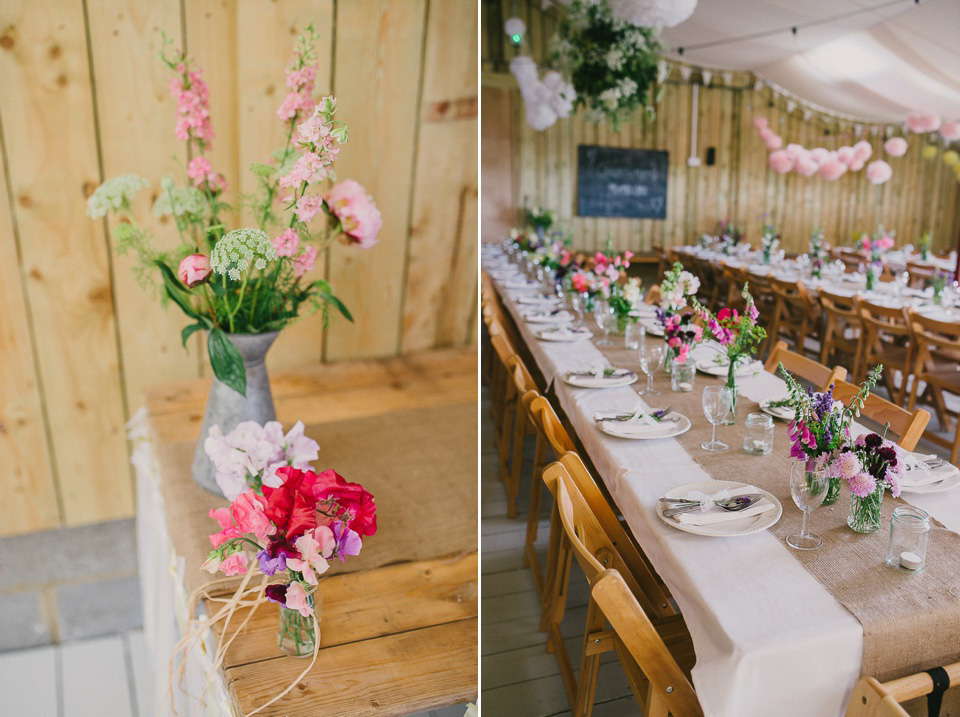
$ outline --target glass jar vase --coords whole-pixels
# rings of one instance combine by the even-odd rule
[[[727,417],[723,420],[722,425],[732,425],[736,424],[736,410],[738,395],[738,390],[736,372],[739,357],[730,357],[729,361],[726,386],[730,390],[731,396],[731,407],[730,412]]]
[[[878,482],[876,489],[870,494],[862,498],[852,494],[850,500],[850,510],[847,521],[848,527],[861,534],[870,534],[879,529],[882,521],[882,504],[885,487]]]
[[[841,490],[841,480],[838,476],[829,478],[829,483],[827,493],[823,501],[822,505],[827,506],[835,504],[839,498]]]
[[[314,615],[304,616],[298,610],[288,608],[283,605],[279,606],[278,646],[284,654],[294,657],[311,657],[320,638],[319,624],[321,615],[321,600],[316,592],[307,595],[307,602],[314,610]]]
[[[912,572],[921,572],[925,564],[925,556],[930,528],[929,515],[924,511],[911,505],[903,505],[894,509],[891,521],[886,561],[887,567]]]
[[[749,454],[762,456],[770,454],[773,450],[774,434],[774,426],[772,417],[764,413],[749,413],[746,419],[743,441],[743,451]]]
[[[671,387],[673,392],[692,392],[694,384],[695,368],[692,362],[687,361],[678,363],[674,360],[671,365]]]

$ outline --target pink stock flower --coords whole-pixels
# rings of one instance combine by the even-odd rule
[[[299,69],[289,71],[286,77],[286,86],[291,90],[297,91],[302,90],[309,92],[313,89],[316,71],[313,66],[304,66]]]
[[[203,283],[208,280],[212,272],[209,260],[205,255],[199,254],[191,254],[184,258],[178,266],[177,275],[181,282],[187,287],[192,288]]]
[[[295,273],[298,278],[309,271],[313,270],[318,253],[317,248],[311,245],[303,246],[302,253],[292,258]]]
[[[226,183],[224,177],[220,174],[213,171],[209,161],[204,156],[200,155],[191,160],[188,165],[187,172],[188,176],[192,181],[195,187],[208,189],[213,192],[219,192],[226,188]]]
[[[199,71],[188,72],[185,63],[180,63],[177,67],[178,77],[172,78],[169,83],[170,94],[176,99],[178,116],[175,131],[178,140],[184,141],[195,139],[205,142],[208,147],[213,135],[209,112],[209,96],[207,86],[200,77]]]
[[[884,144],[884,151],[892,157],[900,157],[904,155],[908,148],[908,143],[903,137],[894,137],[887,140]]]
[[[305,223],[309,223],[322,208],[324,203],[322,197],[318,195],[304,195],[298,199],[295,207],[294,212],[299,220]]]
[[[324,196],[329,209],[340,222],[345,236],[360,248],[370,248],[376,243],[378,233],[382,226],[381,214],[362,186],[355,181],[348,179],[337,184]]]
[[[298,232],[292,228],[288,228],[279,235],[271,239],[271,243],[280,257],[292,257],[296,255],[299,249],[300,244],[300,240]]]
[[[306,591],[299,582],[291,582],[287,588],[286,595],[286,608],[293,609],[299,611],[302,616],[308,617],[313,613],[313,609],[308,603]]]

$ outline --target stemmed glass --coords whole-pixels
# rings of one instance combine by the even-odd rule
[[[822,546],[823,540],[818,536],[808,533],[808,514],[821,504],[826,496],[829,482],[825,471],[807,471],[804,461],[796,461],[791,469],[790,484],[791,495],[795,503],[801,510],[803,514],[801,531],[787,536],[786,543],[797,550],[813,550]]]
[[[597,325],[603,332],[603,337],[596,341],[596,346],[610,346],[614,344],[609,337],[609,333],[613,319],[613,311],[608,302],[604,299],[597,299],[594,304],[594,317]]]
[[[653,376],[664,362],[666,345],[660,342],[650,341],[645,341],[640,344],[639,353],[639,361],[642,372],[647,376],[647,386],[638,392],[639,395],[651,396],[660,394],[660,391],[653,387]]]
[[[701,447],[705,450],[714,452],[727,450],[728,446],[717,439],[717,427],[730,412],[732,404],[732,391],[725,386],[718,386],[714,385],[704,387],[702,395],[702,408],[705,416],[712,425],[712,441],[702,443]]]
[[[576,328],[582,328],[584,325],[584,317],[585,295],[573,291],[570,295],[571,305],[578,317]]]

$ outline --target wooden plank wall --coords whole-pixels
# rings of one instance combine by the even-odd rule
[[[526,126],[519,91],[492,93],[484,112],[512,112],[516,169],[505,165],[497,173],[515,179],[514,199],[519,222],[521,207],[542,205],[556,210],[562,224],[573,229],[577,249],[602,249],[609,237],[618,250],[649,251],[653,245],[689,243],[727,217],[746,229],[748,240],[758,243],[764,214],[781,230],[786,251],[804,250],[814,225],[823,226],[828,242],[845,244],[864,231],[871,232],[880,224],[897,231],[898,243],[915,242],[923,230],[933,231],[936,249],[955,247],[960,227],[960,184],[940,159],[926,160],[920,156],[925,142],[917,136],[908,137],[909,149],[903,158],[887,158],[895,173],[888,183],[875,187],[866,180],[864,171],[848,174],[836,181],[776,174],[767,169],[767,151],[752,126],[755,116],[765,116],[786,142],[831,148],[856,142],[855,124],[814,114],[806,121],[800,108],[788,113],[785,99],[776,97],[770,87],[754,91],[754,79],[747,73],[733,73],[728,85],[720,72],[714,72],[710,86],[699,88],[697,147],[702,164],[698,169],[686,166],[691,144],[693,86],[674,67],[653,123],[638,114],[614,133],[612,125],[587,123],[580,112],[540,133]],[[669,154],[668,208],[666,221],[576,217],[576,148],[579,143],[668,150]],[[539,1],[483,0],[482,76],[484,88],[515,86],[506,66],[516,50],[504,46],[503,19],[517,13],[528,25],[523,52],[544,63],[556,21],[556,10],[541,11]],[[706,148],[716,148],[716,164],[705,166]],[[866,135],[878,157],[882,136]],[[694,69],[690,82],[701,82],[701,74]],[[484,182],[492,181],[493,173],[485,167]]]
[[[387,356],[471,343],[475,329],[477,190],[477,6],[457,0],[271,0],[146,3],[132,0],[9,0],[0,4],[0,316],[0,486],[0,536],[130,516],[133,511],[133,488],[123,424],[143,402],[143,389],[159,382],[210,376],[199,336],[183,350],[178,337],[185,318],[141,290],[129,273],[129,259],[113,255],[109,225],[86,218],[85,198],[104,178],[131,172],[149,178],[154,192],[165,173],[178,173],[187,156],[173,134],[175,106],[168,94],[166,72],[158,58],[161,29],[184,46],[200,65],[210,90],[214,137],[212,161],[227,178],[231,198],[252,189],[249,163],[262,160],[284,140],[274,112],[284,94],[284,71],[298,30],[311,20],[320,33],[318,91],[335,93],[352,135],[337,164],[338,176],[355,178],[372,193],[385,218],[380,244],[366,252],[338,245],[317,263],[313,276],[328,278],[356,316],[356,323],[311,316],[283,332],[268,359],[274,372],[328,361]],[[151,217],[152,196],[143,192],[135,209],[162,244],[175,243],[170,224]]]

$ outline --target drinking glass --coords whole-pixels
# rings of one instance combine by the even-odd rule
[[[585,294],[573,292],[570,296],[571,300],[571,305],[578,317],[576,328],[582,328],[584,325]]]
[[[712,441],[702,443],[701,447],[708,451],[724,451],[728,449],[727,445],[717,439],[717,427],[731,410],[732,400],[732,391],[725,386],[714,386],[705,386],[702,395],[702,408],[705,416],[712,425]]]
[[[808,514],[821,504],[826,496],[829,485],[829,479],[824,471],[807,471],[805,461],[797,461],[792,465],[790,480],[791,495],[796,505],[803,512],[801,531],[787,536],[786,541],[789,546],[799,550],[813,550],[822,546],[823,540],[818,536],[808,533]]]
[[[603,337],[596,341],[596,346],[610,346],[614,344],[609,337],[609,332],[611,328],[611,324],[614,320],[612,308],[605,299],[597,299],[594,304],[594,318],[597,325],[603,332]]]
[[[639,353],[639,361],[642,372],[647,376],[647,384],[646,388],[639,390],[637,394],[647,396],[658,395],[661,392],[653,387],[653,376],[662,365],[664,361],[666,346],[664,343],[657,341],[643,341],[640,346]]]

